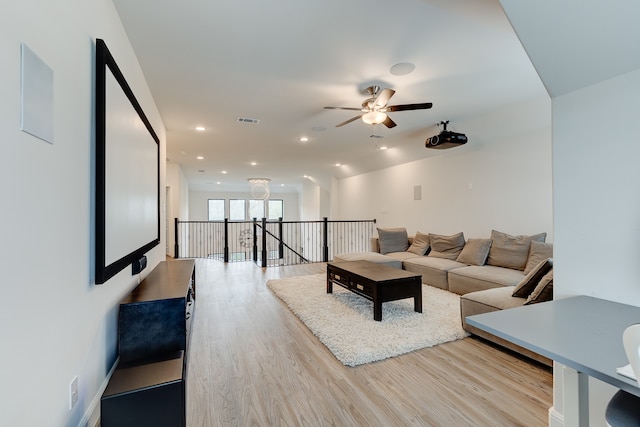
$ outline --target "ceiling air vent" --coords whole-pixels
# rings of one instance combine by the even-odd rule
[[[241,117],[237,117],[237,122],[242,123],[253,124],[257,124],[261,121],[258,119]]]

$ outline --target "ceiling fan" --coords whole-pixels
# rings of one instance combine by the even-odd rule
[[[356,120],[361,118],[366,124],[383,124],[388,128],[392,128],[397,125],[387,114],[388,112],[401,111],[424,109],[428,109],[432,107],[432,103],[425,103],[394,105],[388,106],[387,104],[390,99],[396,92],[389,88],[381,90],[380,86],[370,86],[366,89],[370,97],[363,102],[361,108],[353,107],[324,107],[324,109],[336,109],[362,111],[362,113],[335,126],[341,127]]]

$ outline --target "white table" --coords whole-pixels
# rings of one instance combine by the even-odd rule
[[[561,363],[574,370],[575,376],[569,372],[563,375],[566,390],[571,390],[574,385],[578,391],[577,395],[565,395],[565,425],[588,426],[588,375],[640,397],[640,389],[637,382],[616,373],[616,368],[628,364],[622,341],[623,331],[631,324],[640,323],[640,307],[632,306],[586,296],[578,296],[558,300],[467,317],[467,323],[483,330]]]

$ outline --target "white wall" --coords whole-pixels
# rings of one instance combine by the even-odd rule
[[[334,220],[340,217],[339,210],[338,206],[340,181],[335,177],[331,177],[331,190],[329,194],[329,219]]]
[[[301,201],[300,206],[300,219],[304,221],[316,221],[321,220],[325,217],[329,218],[331,213],[331,197],[329,192],[315,182],[309,179],[305,179],[302,186],[302,192],[300,196]]]
[[[323,188],[321,186],[319,189],[319,209],[318,216],[317,220],[320,220],[324,218],[331,218],[331,212],[332,214],[331,205],[331,196],[329,192]]]
[[[640,119],[640,70],[633,72],[557,98],[553,99],[554,121],[553,133],[555,221],[557,230],[558,250],[554,255],[561,261],[554,270],[554,288],[560,296],[583,294],[640,306],[640,210]]]
[[[161,141],[161,158],[165,157],[165,129],[111,0],[68,0],[63,3],[43,0],[22,0],[3,3],[0,24],[0,136],[4,153],[0,158],[0,183],[3,200],[0,218],[4,230],[0,254],[2,269],[0,336],[2,340],[2,367],[0,381],[0,426],[74,426],[87,421],[94,405],[98,404],[105,378],[116,358],[116,318],[118,301],[136,285],[138,279],[125,270],[103,285],[97,286],[93,283],[93,158],[95,154],[93,130],[95,37],[104,38]],[[49,144],[20,131],[20,42],[25,42],[54,72],[54,144]],[[73,410],[68,409],[69,384],[76,374],[79,379],[79,402]],[[165,255],[162,244],[148,254],[150,269]],[[162,188],[165,169],[161,161]]]
[[[640,156],[640,122],[637,115],[640,110],[640,69],[632,72],[553,99],[554,219],[556,232],[554,252],[554,291],[557,298],[575,295],[589,295],[640,307],[640,199],[639,194],[640,172],[639,160]],[[596,381],[591,381],[590,388],[591,425],[601,425],[604,409],[614,389]],[[562,383],[556,375],[554,394],[554,409],[562,413]]]
[[[309,180],[305,180],[302,186],[302,190],[300,208],[300,218],[304,221],[314,221],[320,219],[319,212],[320,214],[320,187]]]
[[[167,207],[166,212],[167,218],[166,245],[167,249],[166,252],[170,257],[175,255],[174,247],[175,239],[174,223],[176,218],[184,220],[189,218],[189,196],[188,183],[179,164],[167,162],[166,167]]]
[[[410,235],[419,230],[424,233],[449,234],[463,231],[466,237],[488,237],[492,229],[514,234],[532,234],[544,231],[548,233],[547,241],[553,241],[551,154],[551,103],[546,93],[541,93],[538,99],[480,117],[456,122],[456,129],[467,134],[469,141],[466,145],[438,152],[436,156],[378,171],[340,180],[338,200],[339,219],[377,219],[377,227],[406,227]],[[414,186],[422,186],[422,200],[414,200]],[[393,155],[392,148],[388,154]]]

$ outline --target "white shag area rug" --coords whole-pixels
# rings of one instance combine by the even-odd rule
[[[440,289],[423,284],[423,313],[414,312],[413,298],[383,303],[382,308],[382,322],[373,321],[373,303],[366,299],[334,284],[332,294],[326,294],[326,273],[317,275],[301,276],[267,281],[267,285],[345,366],[355,366],[396,356],[419,349],[457,340],[468,336],[461,325],[459,296]]]

